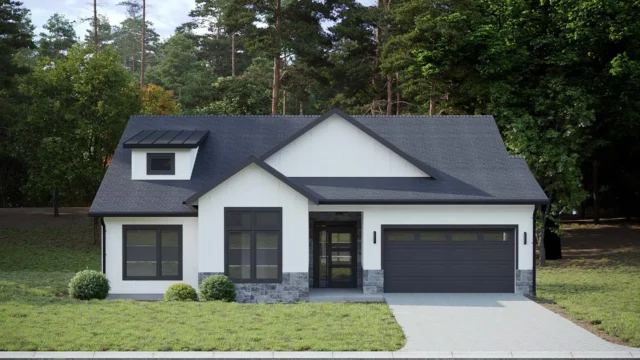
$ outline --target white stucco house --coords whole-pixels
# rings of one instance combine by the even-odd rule
[[[111,283],[111,295],[161,295],[172,283],[185,282],[197,288],[200,281],[211,274],[227,274],[236,285],[238,302],[305,301],[311,288],[355,288],[368,295],[389,292],[496,292],[534,294],[535,288],[534,241],[534,208],[549,201],[521,157],[509,157],[492,116],[349,116],[337,109],[320,116],[134,116],[130,119],[89,213],[103,218],[102,267]]]

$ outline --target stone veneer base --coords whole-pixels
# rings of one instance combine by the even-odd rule
[[[284,302],[291,303],[303,301],[308,301],[309,295],[309,274],[306,272],[291,272],[282,274],[282,282],[278,283],[239,283],[235,284],[236,290],[236,301],[240,303],[256,303],[260,302],[269,303]],[[206,277],[222,273],[199,273],[198,280],[199,285]]]
[[[363,278],[362,282],[363,286],[363,294],[382,294],[384,290],[384,274],[383,270],[368,270],[364,269],[363,272]]]
[[[534,280],[533,270],[516,270],[516,293],[525,295],[529,295],[531,296],[535,295]]]

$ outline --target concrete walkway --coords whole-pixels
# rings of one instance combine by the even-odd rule
[[[306,359],[310,358],[317,359],[431,359],[454,358],[474,359],[489,358],[535,358],[558,359],[571,358],[575,359],[610,358],[624,359],[629,358],[640,358],[640,352],[522,352],[453,352],[449,351],[441,352],[4,352],[0,352],[0,359],[114,359],[199,359],[203,358],[216,359],[262,359],[266,358],[281,359]]]
[[[385,298],[407,337],[407,345],[400,351],[463,351],[516,352],[586,352],[590,351],[615,352],[639,352],[639,349],[619,345],[608,342],[562,317],[521,295],[515,294],[385,294]]]

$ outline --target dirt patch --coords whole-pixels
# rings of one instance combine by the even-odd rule
[[[88,216],[89,207],[78,207],[60,208],[60,217],[53,217],[53,208],[48,208],[0,208],[0,228],[16,228],[21,229],[30,228],[37,224],[38,227],[57,228],[73,227],[85,223],[92,224],[93,219]]]

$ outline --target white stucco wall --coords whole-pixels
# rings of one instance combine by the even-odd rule
[[[224,272],[224,207],[281,207],[283,226],[282,234],[283,252],[283,272],[308,272],[308,246],[309,240],[308,217],[308,199],[297,192],[258,166],[251,164],[198,199],[199,225],[199,240],[198,263],[200,272]]]
[[[309,211],[351,211],[362,212],[362,263],[363,269],[374,270],[381,269],[381,225],[518,225],[518,265],[520,270],[527,270],[532,269],[533,263],[532,253],[533,225],[532,220],[534,205],[382,205],[348,206],[316,205],[309,202]],[[373,231],[377,232],[378,241],[373,245]],[[527,244],[524,246],[524,232],[527,232]]]
[[[428,175],[338,115],[333,115],[316,126],[268,158],[264,161],[288,177],[423,177]]]
[[[180,282],[189,284],[197,289],[198,281],[198,270],[197,261],[198,217],[149,217],[145,218],[135,217],[127,218],[104,218],[106,229],[106,274],[111,286],[110,294],[163,294],[171,284]],[[123,248],[122,225],[182,225],[183,229],[182,239],[183,243],[183,280],[172,281],[136,280],[123,280]]]
[[[190,179],[197,154],[198,148],[192,149],[132,149],[131,154],[132,180],[188,180]],[[147,175],[147,153],[175,153],[175,175]]]

